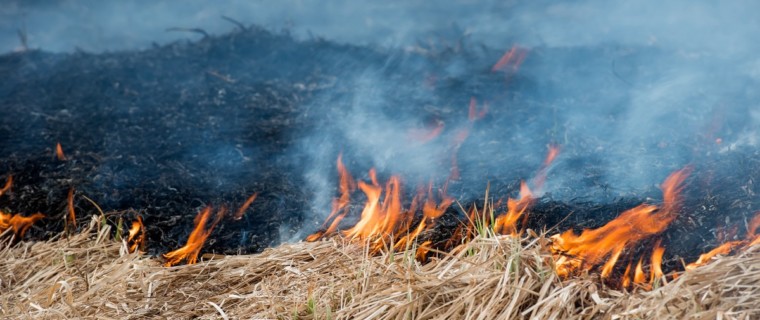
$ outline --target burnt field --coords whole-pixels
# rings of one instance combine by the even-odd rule
[[[671,172],[690,164],[694,168],[684,185],[683,205],[669,229],[632,251],[646,251],[659,238],[667,249],[664,268],[673,269],[721,243],[745,237],[748,221],[760,207],[753,183],[760,173],[760,154],[746,136],[754,134],[753,101],[757,101],[757,79],[736,77],[740,68],[715,55],[684,59],[683,53],[655,47],[610,45],[524,48],[524,60],[496,67],[512,47],[494,48],[475,43],[462,34],[442,36],[409,47],[393,49],[342,44],[322,39],[296,40],[287,33],[242,26],[228,34],[163,45],[140,51],[52,53],[37,49],[0,55],[0,158],[0,179],[13,175],[13,190],[0,198],[1,210],[22,214],[43,213],[47,216],[26,233],[27,240],[45,239],[63,231],[69,189],[75,189],[75,209],[93,213],[91,199],[107,212],[111,225],[143,216],[149,254],[160,254],[181,246],[193,227],[193,218],[205,205],[226,206],[233,212],[254,192],[259,195],[239,221],[227,215],[212,232],[202,252],[254,253],[279,243],[297,241],[320,229],[330,209],[330,198],[339,196],[335,160],[340,153],[352,176],[368,181],[367,171],[374,166],[381,182],[396,174],[402,178],[405,206],[410,202],[418,185],[449,183],[445,192],[459,203],[448,207],[434,229],[423,236],[444,243],[473,205],[482,207],[487,187],[491,200],[517,196],[521,180],[533,178],[550,144],[559,145],[562,151],[547,173],[545,190],[528,212],[527,227],[551,233],[600,227],[639,203],[662,203],[662,194],[657,186]],[[685,95],[679,86],[659,81],[665,73],[660,64],[676,66],[698,64],[708,81],[730,85],[696,87]],[[343,229],[357,222],[365,197],[353,197]],[[642,102],[639,93],[661,87],[680,93]],[[55,144],[61,143],[66,160],[55,158]],[[631,112],[632,105],[651,104],[643,113]]]

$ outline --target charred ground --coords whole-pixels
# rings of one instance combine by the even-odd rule
[[[608,106],[624,105],[632,96],[598,92],[623,92],[657,73],[645,67],[647,59],[679,60],[676,54],[649,47],[616,47],[533,48],[520,73],[494,73],[489,69],[505,50],[468,44],[466,37],[436,39],[435,45],[418,45],[412,50],[359,47],[319,39],[295,40],[287,34],[250,27],[221,36],[208,36],[196,42],[179,42],[142,51],[57,54],[37,50],[0,55],[0,108],[0,175],[14,175],[14,191],[0,200],[0,208],[20,213],[42,212],[49,215],[27,235],[32,239],[44,239],[62,230],[68,189],[74,188],[113,214],[113,223],[122,212],[127,220],[139,212],[146,221],[149,252],[162,253],[181,245],[192,227],[193,216],[205,205],[237,207],[253,192],[260,193],[242,221],[224,220],[211,236],[204,250],[224,253],[255,252],[318,228],[323,219],[311,205],[315,191],[309,189],[305,172],[317,165],[309,155],[300,152],[304,140],[331,156],[343,152],[351,171],[358,177],[373,165],[371,157],[341,141],[342,135],[333,129],[337,115],[350,111],[357,94],[355,80],[369,73],[387,83],[395,83],[393,95],[386,96],[379,114],[393,118],[416,121],[422,127],[444,122],[444,136],[455,134],[448,129],[467,121],[467,106],[471,98],[492,103],[459,151],[470,160],[460,162],[461,179],[450,184],[449,193],[466,206],[480,203],[488,181],[493,198],[516,194],[520,179],[529,179],[540,163],[546,143],[562,144],[564,158],[549,173],[548,181],[561,180],[531,210],[530,228],[539,229],[555,227],[557,231],[597,227],[637,204],[662,200],[655,184],[643,189],[626,189],[608,185],[609,154],[623,154],[625,148],[604,137],[574,136],[575,128],[562,118],[563,109],[581,105],[589,110],[590,125],[616,126],[628,115]],[[728,141],[747,126],[749,107],[738,107],[727,113],[714,112],[731,125],[713,128],[706,122],[704,135],[681,138],[679,124],[693,122],[694,113],[688,108],[662,116],[671,117],[672,135],[652,136],[662,132],[642,132],[634,146],[652,153],[670,149],[646,167],[630,173],[664,175],[690,162],[695,168],[685,192],[686,203],[678,219],[664,236],[669,267],[677,265],[680,258],[691,259],[718,242],[718,233],[739,239],[751,214],[760,208],[754,189],[754,180],[760,173],[760,157],[752,147],[724,152],[714,141],[716,134]],[[463,217],[455,205],[440,222],[438,236],[446,234]],[[565,89],[566,84],[602,70],[607,75],[583,86],[597,91]],[[69,160],[55,160],[53,146],[60,141]],[[567,68],[546,69],[541,61],[566,61]],[[752,92],[741,92],[736,99],[723,104],[739,104],[754,97]],[[92,205],[78,196],[76,205],[80,212],[92,212]],[[431,163],[450,160],[431,156]],[[335,166],[320,168],[335,174]],[[409,194],[416,180],[410,178]],[[321,139],[307,139],[319,133]]]

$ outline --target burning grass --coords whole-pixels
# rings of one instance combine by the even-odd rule
[[[193,265],[165,268],[159,259],[128,251],[127,245],[110,239],[110,226],[100,226],[96,217],[82,233],[49,241],[5,246],[0,253],[1,286],[0,311],[4,318],[115,318],[122,319],[154,317],[177,318],[204,318],[395,319],[399,318],[436,319],[462,318],[472,319],[513,318],[555,319],[620,318],[748,318],[760,310],[760,253],[752,247],[735,256],[719,258],[706,265],[690,270],[667,284],[650,290],[621,291],[601,285],[594,273],[561,280],[552,267],[553,259],[546,249],[550,240],[542,236],[519,239],[513,236],[477,236],[454,253],[441,255],[422,265],[416,260],[412,251],[369,254],[368,247],[334,238],[324,241],[289,244],[269,249],[260,254],[241,256],[216,256]]]

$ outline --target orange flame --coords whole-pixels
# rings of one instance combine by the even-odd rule
[[[629,287],[631,282],[630,277],[631,263],[628,263],[624,272],[623,278],[622,281],[622,287],[625,288]]]
[[[340,232],[351,241],[362,242],[368,242],[373,253],[385,247],[403,248],[417,239],[420,233],[433,227],[435,220],[440,217],[453,202],[453,198],[446,196],[445,187],[440,192],[441,202],[435,201],[432,183],[428,185],[427,198],[423,203],[422,208],[423,217],[415,228],[410,231],[410,226],[418,207],[425,193],[421,190],[413,199],[409,208],[404,209],[402,204],[401,193],[402,186],[400,177],[394,175],[390,177],[384,187],[378,182],[376,169],[369,170],[370,182],[360,181],[355,182],[342,162],[342,156],[338,156],[337,165],[340,177],[339,189],[341,196],[333,201],[333,210],[327,218],[323,227],[330,223],[329,227],[323,232],[318,232],[307,237],[305,241],[315,241],[325,236],[335,234],[339,223],[348,213],[351,194],[357,187],[364,193],[367,199],[362,211],[358,222],[352,227]],[[425,254],[420,250],[419,255]]]
[[[468,123],[456,131],[451,142],[452,149],[451,158],[451,172],[448,181],[460,179],[460,173],[458,165],[458,152],[462,145],[467,139],[469,137],[470,131],[474,125],[475,121],[483,118],[486,114],[488,110],[488,105],[484,103],[484,107],[479,112],[477,109],[477,101],[475,97],[471,97],[468,107]]]
[[[315,241],[321,238],[325,235],[331,234],[336,231],[339,224],[348,212],[351,193],[355,190],[356,186],[353,178],[348,171],[342,161],[342,154],[340,154],[337,159],[337,167],[339,174],[339,189],[341,196],[333,200],[332,210],[325,221],[323,227],[327,225],[328,222],[332,220],[332,222],[328,228],[323,232],[318,232],[307,237],[305,240],[310,242]]]
[[[415,255],[416,259],[420,261],[425,262],[427,258],[428,254],[432,247],[432,241],[426,240],[428,241],[423,242],[417,249]]]
[[[730,253],[735,248],[744,244],[744,241],[732,241],[723,244],[700,256],[696,261],[685,266],[685,270],[692,270],[700,266],[706,265],[713,258],[718,255],[725,255]]]
[[[533,204],[534,200],[533,195],[526,182],[522,180],[520,190],[520,198],[518,199],[509,198],[507,201],[507,211],[496,218],[494,224],[494,231],[501,234],[518,235],[517,224],[521,217],[527,218],[527,215],[524,215],[529,206]]]
[[[9,175],[5,184],[0,190],[0,196],[1,196],[7,192],[12,188],[13,180],[13,176],[11,175]]]
[[[138,215],[136,220],[132,222],[132,226],[129,230],[127,241],[128,249],[129,253],[132,253],[138,250],[143,251],[145,246],[146,240],[146,235],[142,217]]]
[[[447,242],[446,247],[454,247],[463,241],[471,239],[476,235],[477,225],[481,223],[483,227],[490,227],[493,221],[493,230],[496,233],[514,235],[520,234],[523,231],[518,229],[518,223],[522,223],[523,228],[526,225],[528,216],[526,213],[528,208],[535,202],[535,197],[525,181],[521,181],[519,199],[507,198],[507,212],[498,215],[492,222],[488,214],[492,208],[499,207],[499,202],[495,205],[486,203],[484,208],[480,211],[474,206],[470,208],[466,217],[468,221],[458,227]],[[545,181],[548,169],[559,153],[559,147],[554,145],[550,145],[548,154],[533,180],[537,190],[541,190]]]
[[[662,265],[662,259],[665,249],[661,244],[661,240],[658,240],[655,245],[650,260],[650,276],[647,283],[646,274],[643,268],[643,260],[640,258],[634,270],[633,283],[637,285],[637,286],[646,290],[650,290],[654,285],[658,281],[663,278]],[[622,288],[627,288],[631,285],[630,272],[631,263],[629,263],[627,266],[621,282]],[[607,277],[604,274],[603,277]]]
[[[657,280],[663,278],[662,263],[662,258],[665,252],[665,248],[661,246],[660,240],[655,245],[655,247],[652,253],[651,260],[651,268],[650,283],[654,284]]]
[[[249,197],[237,211],[234,217],[235,220],[241,220],[243,216],[246,211],[255,200],[257,198],[258,194],[259,193],[254,193]]]
[[[484,103],[484,107],[479,112],[477,109],[477,101],[475,97],[471,97],[469,105],[468,116],[469,121],[472,122],[476,120],[482,119],[486,114],[488,111],[488,105]]]
[[[646,278],[642,265],[642,259],[639,259],[637,265],[635,269],[634,278],[633,282],[640,285],[645,283],[646,282]]]
[[[444,126],[444,122],[439,120],[435,122],[435,126],[431,128],[419,129],[415,129],[409,130],[408,134],[409,138],[417,141],[422,144],[424,144],[438,137],[443,132]]]
[[[600,228],[583,230],[581,234],[577,235],[571,230],[551,237],[552,241],[550,248],[555,257],[555,266],[557,273],[561,276],[566,277],[579,271],[587,271],[602,264],[608,258],[602,270],[602,278],[609,276],[619,256],[625,248],[647,238],[660,233],[665,230],[676,217],[680,202],[679,195],[683,184],[691,169],[688,167],[673,173],[663,182],[662,186],[664,201],[661,209],[653,205],[642,204],[623,213],[618,217]],[[639,264],[636,269],[634,277],[634,283],[643,283],[645,279]]]
[[[26,217],[21,216],[7,213],[0,211],[0,233],[4,232],[10,228],[18,239],[22,238],[27,230],[35,223],[46,216],[41,213],[36,213],[30,216]]]
[[[76,217],[74,205],[74,197],[75,189],[71,188],[69,191],[67,199],[68,217],[67,223],[68,223],[75,229],[77,228]]]
[[[423,216],[416,228],[398,241],[395,246],[396,249],[404,248],[408,244],[414,241],[423,231],[432,229],[435,225],[435,220],[444,214],[453,202],[455,199],[446,195],[446,187],[439,193],[442,199],[440,203],[436,203],[432,190],[433,188],[431,181],[428,186],[427,197],[422,207]],[[429,250],[431,245],[430,241],[425,241],[417,251],[417,257],[423,260]],[[407,211],[413,214],[416,209],[416,199],[422,197],[420,194],[413,202],[410,210]],[[408,223],[410,223],[412,219],[408,219]],[[413,218],[410,213],[409,218]],[[403,232],[407,230],[399,230]]]
[[[55,154],[57,159],[61,161],[65,161],[66,159],[62,147],[60,143],[57,143],[56,148]]]
[[[758,228],[760,228],[760,211],[757,211],[748,225],[747,232],[744,240],[730,241],[722,244],[706,253],[700,255],[700,256],[696,261],[686,265],[684,270],[688,271],[707,264],[715,257],[719,255],[726,255],[739,248],[745,248],[757,245],[760,241],[760,235],[757,234]]]
[[[508,198],[507,203],[507,212],[498,216],[494,222],[494,231],[501,234],[506,234],[515,235],[519,234],[517,227],[519,220],[525,225],[528,217],[526,211],[536,200],[532,192],[525,181],[521,181],[519,199]],[[559,147],[551,145],[545,159],[534,180],[536,189],[541,190],[546,179],[548,169],[559,153]]]
[[[397,221],[401,213],[400,190],[400,181],[398,176],[392,176],[386,184],[384,201],[380,204],[380,199],[383,192],[383,188],[378,183],[375,170],[371,169],[369,173],[371,180],[371,185],[360,180],[358,183],[359,188],[365,193],[368,199],[366,204],[362,212],[359,222],[353,227],[344,231],[345,235],[351,238],[356,238],[362,240],[380,236],[390,235],[395,229]]]
[[[187,264],[195,264],[201,249],[206,240],[225,213],[226,209],[223,207],[217,212],[212,221],[209,220],[213,214],[210,206],[204,209],[195,217],[194,222],[195,227],[190,234],[186,243],[183,247],[162,255],[166,260],[163,266],[170,267],[179,264],[182,260],[186,260]]]
[[[491,70],[493,72],[500,71],[505,69],[511,65],[512,71],[517,71],[527,55],[528,50],[515,45],[500,58],[493,66]]]

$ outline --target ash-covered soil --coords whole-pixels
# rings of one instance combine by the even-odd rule
[[[260,194],[240,222],[225,218],[213,233],[203,251],[224,253],[257,252],[283,241],[301,238],[321,225],[325,210],[312,206],[318,192],[308,180],[310,171],[321,170],[337,178],[335,166],[314,161],[314,149],[332,159],[341,153],[355,177],[365,178],[373,158],[365,150],[343,140],[339,127],[368,88],[359,81],[369,76],[385,88],[377,113],[424,129],[443,124],[440,139],[450,139],[468,122],[468,105],[474,97],[480,109],[488,101],[488,111],[469,128],[469,136],[457,151],[462,178],[449,184],[449,192],[466,206],[481,203],[489,181],[491,197],[516,196],[520,179],[529,179],[540,165],[548,143],[562,145],[562,156],[548,174],[548,190],[531,212],[530,228],[559,230],[599,227],[620,213],[644,201],[656,203],[662,200],[656,185],[672,171],[690,163],[696,167],[686,187],[684,211],[664,236],[668,262],[673,267],[680,258],[691,259],[717,243],[719,233],[741,238],[747,219],[760,208],[753,185],[760,172],[760,157],[753,147],[728,148],[714,139],[734,142],[749,124],[750,103],[758,95],[750,91],[727,92],[721,103],[733,105],[728,113],[716,106],[701,135],[682,134],[683,125],[701,121],[704,101],[659,115],[668,125],[656,131],[643,130],[626,144],[604,136],[577,135],[578,125],[614,128],[631,116],[623,111],[641,85],[656,77],[658,71],[647,67],[649,58],[679,63],[680,55],[651,47],[600,47],[532,48],[520,70],[493,73],[491,67],[508,48],[489,48],[467,42],[466,37],[440,38],[433,43],[394,49],[352,46],[319,39],[295,40],[290,36],[253,27],[192,42],[179,42],[142,51],[57,54],[37,50],[0,55],[0,178],[14,175],[14,191],[0,198],[0,209],[28,214],[40,211],[49,216],[28,232],[28,239],[43,239],[62,230],[68,189],[76,188],[78,212],[95,212],[86,195],[112,214],[113,223],[123,211],[126,220],[142,213],[147,227],[149,252],[158,254],[182,245],[190,231],[195,213],[208,204],[236,209],[254,191]],[[632,176],[652,175],[658,178],[644,188],[626,188],[610,182],[609,167],[620,166]],[[654,155],[644,165],[628,169],[625,154],[632,146],[640,153]],[[456,205],[446,214],[441,228],[455,226],[462,214]],[[586,118],[583,122],[568,121],[564,111],[575,108]],[[55,160],[54,146],[60,141],[68,160]],[[449,156],[430,155],[431,164],[449,163]],[[715,72],[716,82],[732,73],[724,70]],[[413,192],[415,179],[410,178],[407,193]],[[381,180],[394,172],[379,172]],[[549,61],[564,68],[547,68]],[[337,183],[327,186],[332,195]],[[355,197],[358,212],[362,197]],[[447,175],[431,178],[440,182]]]

